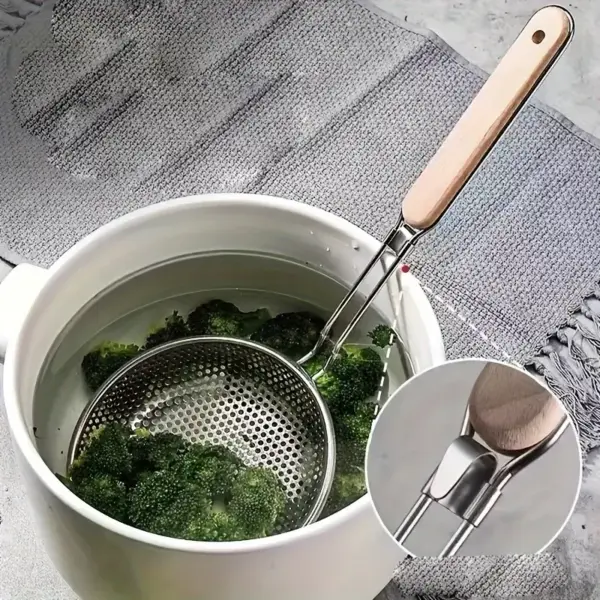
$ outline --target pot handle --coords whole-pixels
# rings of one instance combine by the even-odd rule
[[[32,304],[48,277],[48,270],[29,264],[21,264],[12,269],[0,284],[0,360],[4,360],[8,345],[15,339]]]

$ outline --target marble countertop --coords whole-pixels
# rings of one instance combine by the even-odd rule
[[[487,72],[491,72],[533,12],[549,4],[559,4],[571,12],[575,21],[575,36],[570,46],[537,93],[537,98],[565,115],[579,127],[600,138],[600,111],[599,107],[600,91],[600,37],[596,34],[594,23],[600,22],[600,3],[589,0],[577,0],[570,2],[553,2],[542,0],[470,0],[456,1],[438,0],[372,0],[376,5],[411,25],[431,29],[464,57]]]

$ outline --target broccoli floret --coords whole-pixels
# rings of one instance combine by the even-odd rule
[[[286,495],[283,487],[274,472],[268,469],[260,467],[251,467],[241,473],[232,487],[232,497],[228,508],[230,514],[244,531],[247,537],[252,538],[266,537],[272,533],[280,516],[286,506]]]
[[[85,355],[81,364],[84,377],[88,385],[92,391],[96,391],[108,378],[129,361],[139,354],[140,348],[134,344],[126,344],[111,342],[104,342]]]
[[[332,411],[336,436],[336,470],[331,492],[321,517],[324,518],[342,509],[354,502],[367,493],[364,471],[364,464],[367,444],[375,414],[375,404],[364,400],[351,410],[348,404],[343,404],[336,410]]]
[[[334,361],[331,368],[332,373],[340,377],[352,377],[363,382],[363,400],[373,395],[379,387],[384,371],[384,365],[380,356],[377,351],[370,347],[357,346],[348,344],[343,346],[342,352],[338,360]]]
[[[353,413],[363,402],[377,392],[384,372],[384,365],[380,356],[373,348],[345,345],[340,354],[332,363],[327,372],[316,380],[317,386],[333,412],[345,414]]]
[[[358,444],[364,454],[372,427],[375,411],[375,405],[367,401],[366,403],[358,407],[354,413],[340,415],[336,418],[335,429],[337,438],[341,443],[354,444]]]
[[[356,468],[353,471],[345,473],[336,473],[330,495],[322,514],[322,518],[331,515],[348,506],[366,494],[367,490],[364,473],[361,469]]]
[[[134,488],[131,494],[128,516],[132,524],[140,529],[161,535],[199,541],[233,541],[266,536],[271,532],[285,505],[285,491],[272,471],[261,468],[245,468],[239,458],[222,446],[203,447],[195,445],[185,456],[175,469],[146,474]],[[208,493],[207,488],[212,486],[214,491]],[[231,490],[231,501],[226,500]]]
[[[170,316],[166,318],[164,324],[151,331],[147,337],[144,348],[149,349],[165,343],[171,341],[177,340],[186,337],[190,335],[190,331],[184,318],[175,310]]]
[[[176,473],[168,471],[158,471],[143,477],[130,494],[129,517],[132,524],[140,529],[160,535],[178,538],[184,536],[187,528],[192,521],[200,517],[205,518],[211,507],[211,502],[206,496],[204,490],[180,478]]]
[[[366,493],[366,485],[364,473],[364,467],[367,443],[372,424],[374,412],[374,405],[366,403],[353,414],[341,415],[333,415],[336,434],[336,468],[333,485],[323,515],[326,516],[338,511],[352,503]]]
[[[239,310],[234,304],[221,300],[212,300],[199,306],[188,315],[188,327],[193,335],[220,336],[246,338],[254,332],[266,321],[271,317],[268,310],[263,308],[245,313]]]
[[[132,456],[133,464],[132,472],[135,481],[144,473],[170,468],[180,462],[190,446],[181,436],[168,432],[160,432],[152,434],[145,429],[136,429],[135,434],[128,441],[128,447]]]
[[[252,335],[251,339],[267,346],[294,360],[298,360],[304,356],[313,349],[325,324],[322,318],[310,312],[296,312],[282,313],[267,321]]]
[[[374,345],[383,348],[390,346],[395,342],[396,336],[394,330],[390,327],[384,324],[380,324],[373,329],[368,335],[371,339]]]
[[[384,370],[384,365],[378,353],[374,349],[350,345],[346,345],[327,371],[316,380],[317,386],[329,405],[334,423],[337,451],[334,483],[326,506],[322,514],[322,518],[332,514],[352,503],[366,493],[366,488],[363,471],[366,447],[370,433],[375,412],[375,405],[368,400],[378,389]],[[319,371],[323,365],[324,357],[316,357],[304,366],[311,375]]]
[[[323,356],[316,356],[306,362],[302,365],[305,371],[312,377],[321,371],[325,364],[326,360]]]
[[[108,516],[122,522],[127,522],[128,504],[127,490],[124,483],[109,475],[98,475],[98,476],[87,478],[77,484],[71,484],[70,487],[76,495],[91,506]]]
[[[240,311],[234,304],[220,300],[212,300],[199,306],[188,315],[188,326],[193,335],[220,335],[232,337],[239,335],[239,322],[237,318]]]
[[[201,447],[193,445],[173,469],[145,474],[131,492],[128,516],[132,524],[140,529],[161,535],[199,541],[232,541],[266,536],[272,531],[285,503],[285,491],[272,471],[261,468],[246,468],[243,463],[234,453],[222,446]]]
[[[80,483],[85,479],[101,475],[108,475],[123,481],[130,476],[132,469],[132,456],[128,447],[128,441],[132,431],[119,423],[111,423],[97,429],[91,436],[88,445],[72,464],[69,473],[70,479],[76,484]]]
[[[210,541],[214,542],[233,541],[240,541],[248,539],[243,529],[232,515],[224,510],[210,511],[207,515],[200,515],[191,521],[184,534],[185,539],[197,541]]]
[[[333,346],[330,341],[326,341],[322,348],[320,350],[318,354],[307,361],[302,365],[303,369],[312,377],[318,374],[325,366],[333,350]]]
[[[236,454],[224,446],[192,445],[179,436],[164,432],[153,434],[143,428],[132,431],[121,424],[111,423],[93,432],[87,446],[70,469],[68,478],[58,477],[77,495],[104,514],[148,532],[175,538],[211,541],[233,541],[267,536],[272,532],[285,504],[285,491],[273,471],[261,468],[248,468]]]
[[[343,422],[341,417],[335,418],[336,442],[336,468],[332,488],[325,507],[320,518],[324,518],[350,505],[367,493],[366,481],[364,471],[366,448],[368,436],[367,429],[372,421],[373,412],[361,408],[356,416],[360,423],[355,431]],[[352,417],[346,416],[346,420]]]
[[[181,478],[191,482],[203,489],[212,500],[229,501],[232,487],[236,479],[245,467],[243,462],[231,451],[227,448],[219,445],[204,447],[200,445],[195,445],[185,455],[178,467],[178,473]]]

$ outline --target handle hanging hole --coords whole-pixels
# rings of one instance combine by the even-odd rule
[[[536,44],[540,44],[545,38],[545,32],[541,30],[538,30],[533,33],[532,37],[532,41]]]

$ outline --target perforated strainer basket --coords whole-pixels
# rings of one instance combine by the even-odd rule
[[[330,414],[310,377],[299,367],[276,352],[250,341],[217,337],[191,337],[161,345],[138,356],[118,371],[104,384],[80,418],[71,443],[69,465],[85,447],[91,433],[101,425],[116,422],[136,428],[143,427],[152,432],[167,431],[178,434],[193,443],[223,444],[238,454],[247,464],[264,466],[274,470],[285,487],[289,499],[286,512],[278,527],[280,531],[295,529],[316,520],[326,502],[333,478],[335,462],[335,439]]]

